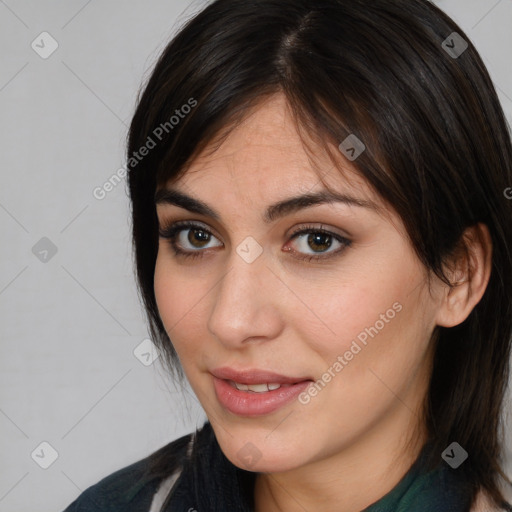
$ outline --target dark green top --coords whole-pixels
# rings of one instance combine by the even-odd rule
[[[216,441],[211,426],[208,422],[196,434],[191,452],[184,451],[192,435],[184,436],[158,451],[162,454],[166,449],[173,466],[182,472],[173,488],[171,499],[164,512],[188,512],[191,508],[201,512],[253,512],[253,486],[255,474],[236,467],[225,457]],[[427,443],[409,471],[391,491],[362,512],[470,512],[470,490],[461,467],[455,470],[442,461],[439,467],[433,471],[425,471],[423,465],[429,447]],[[113,473],[87,489],[63,512],[148,512],[154,495],[164,477],[161,472],[156,476],[147,472],[149,457]]]

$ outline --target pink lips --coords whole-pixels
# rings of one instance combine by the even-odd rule
[[[289,377],[259,369],[253,369],[238,371],[226,367],[212,370],[215,391],[220,404],[233,414],[240,416],[253,417],[272,413],[291,402],[302,392],[307,388],[312,381],[309,377]],[[242,391],[235,388],[229,381],[233,381],[242,384],[254,384],[271,383],[287,385],[278,389],[259,393],[248,391]]]

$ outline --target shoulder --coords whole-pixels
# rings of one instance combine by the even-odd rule
[[[146,467],[145,458],[135,463],[120,469],[105,477],[97,483],[88,488],[71,504],[66,508],[64,512],[112,512],[123,509],[129,510],[128,505],[135,507],[134,502],[139,506],[143,506],[148,502],[148,511],[151,498],[155,491],[159,481],[155,479],[149,481],[143,478]]]
[[[121,510],[126,512],[135,511],[140,512],[149,511],[154,496],[163,482],[169,482],[179,474],[183,461],[187,454],[187,449],[193,438],[194,434],[188,434],[168,444],[149,456],[112,473],[88,488],[72,503],[63,512],[117,512]]]

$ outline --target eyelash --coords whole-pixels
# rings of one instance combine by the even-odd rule
[[[192,258],[202,257],[205,250],[200,249],[193,251],[187,251],[182,249],[177,245],[176,240],[177,235],[182,231],[189,229],[198,229],[210,235],[216,236],[203,226],[189,221],[180,221],[173,224],[161,227],[159,231],[159,236],[169,241],[171,247],[177,257]],[[351,245],[351,241],[346,238],[327,230],[313,226],[307,225],[297,229],[290,236],[290,240],[293,240],[301,235],[322,233],[332,237],[337,241],[344,245],[334,252],[327,253],[327,256],[318,255],[294,256],[297,259],[309,262],[313,261],[325,260],[338,255]],[[290,253],[301,254],[296,251],[290,251]]]

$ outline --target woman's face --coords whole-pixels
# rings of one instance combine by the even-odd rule
[[[177,248],[193,256],[176,255],[170,240],[161,236],[155,272],[155,291],[159,312],[189,381],[211,423],[223,452],[235,465],[253,471],[276,472],[292,470],[360,448],[370,452],[401,444],[416,423],[430,374],[430,339],[439,307],[436,280],[429,295],[424,270],[405,235],[402,222],[351,169],[351,164],[339,153],[346,180],[319,151],[323,179],[332,191],[357,199],[360,204],[337,201],[312,204],[305,201],[278,208],[265,217],[270,206],[304,194],[317,194],[326,190],[309,161],[281,94],[260,105],[226,140],[213,156],[200,155],[183,177],[167,186],[200,202],[211,210],[197,213],[190,203],[177,206],[170,193],[156,205],[161,229],[180,221],[191,221],[198,228],[182,227],[173,238]],[[284,383],[279,377],[257,374],[265,371],[284,376],[297,383],[269,391],[262,385],[252,391],[235,389],[226,381],[213,376],[220,367],[248,373],[238,375],[239,383]]]

